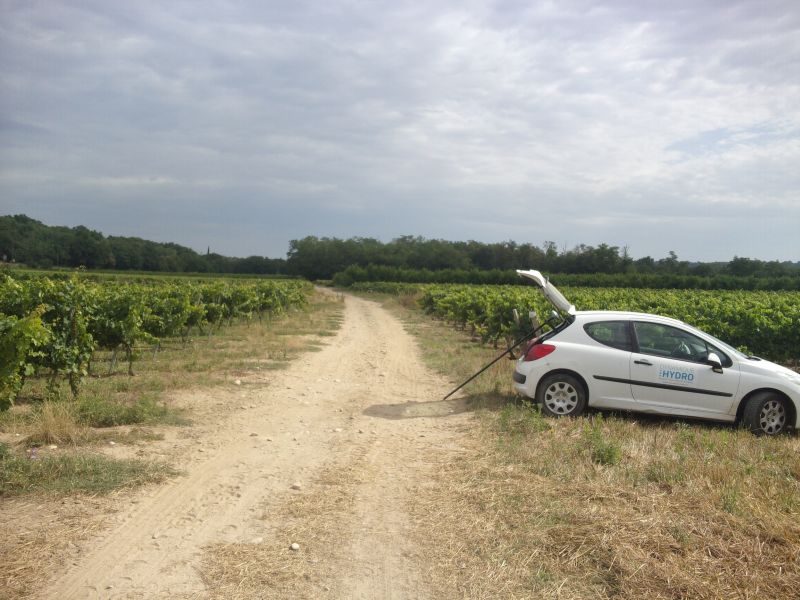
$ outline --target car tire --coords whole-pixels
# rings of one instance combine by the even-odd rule
[[[539,387],[537,398],[545,415],[556,417],[567,416],[577,416],[583,413],[586,407],[586,402],[587,395],[582,383],[573,376],[563,373],[556,373],[545,378]]]
[[[786,401],[782,396],[772,392],[762,392],[755,395],[748,400],[743,413],[742,420],[743,425],[756,435],[765,435],[770,436],[777,435],[786,431],[789,425],[789,413]]]

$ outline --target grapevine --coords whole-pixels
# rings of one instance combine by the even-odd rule
[[[0,410],[7,409],[17,397],[26,377],[39,373],[47,374],[50,393],[54,393],[60,380],[67,379],[73,394],[77,395],[81,379],[88,374],[92,357],[98,349],[126,352],[129,374],[133,373],[134,348],[141,343],[157,345],[164,339],[179,336],[185,340],[193,328],[209,333],[236,320],[277,315],[291,307],[304,305],[312,288],[310,283],[296,280],[272,280],[260,281],[216,280],[212,282],[155,280],[144,283],[111,280],[95,281],[74,277],[58,280],[45,277],[18,279],[5,275],[0,277],[0,359]]]
[[[610,288],[564,287],[561,292],[580,310],[610,310],[649,313],[675,318],[705,331],[736,347],[774,361],[786,361],[800,358],[800,291],[665,290]],[[539,291],[532,287],[483,285],[370,283],[356,284],[355,289],[395,294],[419,293],[421,307],[434,317],[448,321],[481,337],[482,341],[493,342],[523,333],[531,326],[526,316],[529,310],[534,310],[543,318],[553,309]],[[514,307],[522,314],[521,326],[517,326],[512,317]]]

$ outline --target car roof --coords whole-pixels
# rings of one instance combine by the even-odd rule
[[[621,320],[642,319],[655,320],[666,323],[685,326],[688,324],[673,318],[652,314],[636,312],[622,311],[576,311],[575,316],[584,320]]]

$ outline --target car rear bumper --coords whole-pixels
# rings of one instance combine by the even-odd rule
[[[529,389],[531,381],[529,376],[516,370],[513,373],[513,387],[518,393],[529,398],[533,398]]]

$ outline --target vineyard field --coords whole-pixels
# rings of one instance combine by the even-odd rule
[[[675,290],[658,290],[627,288],[565,287],[560,289],[577,310],[616,310],[656,314],[675,318],[701,329],[738,348],[774,361],[790,361],[800,359],[800,292]],[[540,315],[548,315],[552,308],[537,288],[514,286],[380,283],[354,284],[352,289],[395,294],[419,293],[421,307],[431,315],[468,329],[488,342],[519,336],[531,327],[526,315],[533,309]],[[524,320],[519,328],[513,321],[511,311],[516,308]]]
[[[108,279],[101,282],[88,280],[77,276],[65,279],[42,277],[15,278],[5,274],[0,280],[0,410],[10,407],[19,394],[27,378],[36,375],[47,375],[52,390],[64,379],[68,380],[73,394],[77,394],[80,381],[88,373],[93,355],[98,350],[123,351],[128,359],[128,368],[131,373],[135,346],[143,344],[156,346],[163,340],[171,338],[186,339],[192,331],[206,335],[236,319],[270,318],[290,308],[304,305],[312,289],[311,283],[297,280],[217,280],[209,281],[153,280],[145,283]]]

